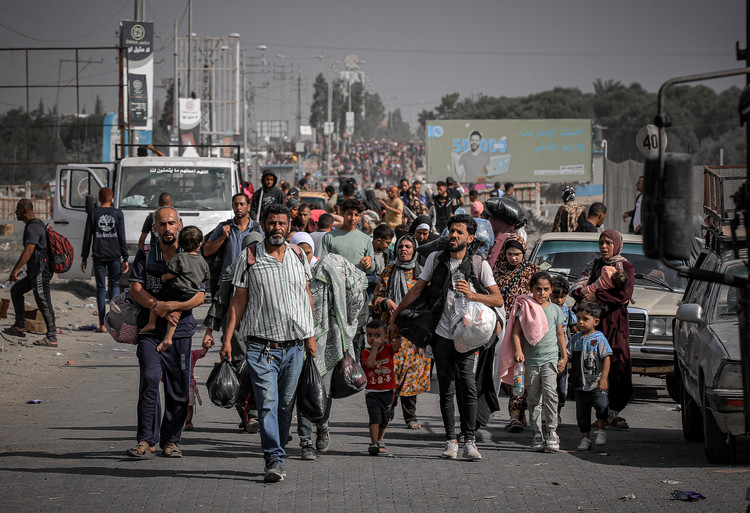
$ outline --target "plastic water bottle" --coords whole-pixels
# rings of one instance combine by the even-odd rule
[[[525,384],[525,373],[524,364],[519,362],[515,365],[514,370],[513,387],[512,389],[513,395],[521,396],[524,394]]]
[[[0,288],[5,289],[13,285],[13,284],[10,280],[6,280],[0,284]],[[23,270],[19,272],[17,276],[18,280],[21,280],[26,277],[26,272],[27,271]]]
[[[466,304],[466,299],[464,294],[456,290],[456,287],[459,280],[465,280],[465,275],[460,271],[456,271],[452,276],[452,283],[454,291],[455,299],[455,308],[457,311],[461,311],[465,310]]]

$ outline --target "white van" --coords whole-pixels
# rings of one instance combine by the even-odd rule
[[[73,164],[58,166],[56,174],[55,201],[52,219],[55,230],[67,237],[73,245],[75,253],[74,265],[64,274],[64,278],[89,278],[92,272],[80,273],[80,262],[86,213],[86,197],[91,196],[97,199],[100,187],[110,186],[114,193],[113,206],[123,210],[130,262],[135,255],[142,227],[147,215],[158,207],[158,197],[163,192],[170,193],[184,225],[196,225],[206,234],[221,222],[233,217],[231,206],[231,197],[241,191],[239,169],[235,160],[228,158],[198,157],[126,157],[114,164]]]

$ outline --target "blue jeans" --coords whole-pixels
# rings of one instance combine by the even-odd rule
[[[105,283],[105,279],[108,274],[108,284],[113,298],[120,293],[121,265],[119,260],[110,261],[100,261],[94,258],[93,263],[93,268],[97,289],[97,305],[99,317],[99,325],[103,325],[106,311],[106,305],[107,287]]]
[[[296,390],[304,359],[304,343],[300,340],[297,344],[277,349],[268,349],[264,343],[251,339],[247,343],[247,360],[257,405],[262,449],[267,468],[273,461],[278,461],[283,466],[285,453],[284,449],[288,440],[292,418]]]

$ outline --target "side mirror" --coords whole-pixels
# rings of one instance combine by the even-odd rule
[[[667,153],[664,157],[664,165],[661,169],[658,159],[649,159],[646,164],[642,214],[644,253],[649,259],[686,260],[690,259],[693,234],[692,204],[693,198],[692,160],[689,154]]]
[[[681,305],[678,309],[676,313],[676,318],[681,321],[693,323],[703,323],[702,311],[702,307],[698,304],[692,303],[686,303]]]

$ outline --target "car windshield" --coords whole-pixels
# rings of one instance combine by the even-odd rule
[[[153,166],[124,166],[121,170],[121,180],[119,192],[119,208],[132,210],[145,209],[152,210],[158,207],[158,197],[163,192],[168,192],[172,195],[175,207],[179,209],[218,210],[227,210],[231,202],[231,172],[230,168]]]
[[[713,322],[738,322],[737,311],[738,288],[727,285],[722,285],[719,289],[714,309]],[[728,267],[725,271],[726,274],[745,277],[747,276],[747,268],[741,264],[736,264]]]
[[[564,274],[572,282],[576,281],[586,264],[599,256],[598,241],[551,240],[542,242],[537,252],[534,262],[543,270]],[[636,286],[667,289],[672,288],[676,291],[684,291],[686,284],[686,279],[679,276],[676,272],[659,261],[646,258],[643,253],[642,244],[634,243],[624,243],[621,253],[635,268],[636,278]]]

